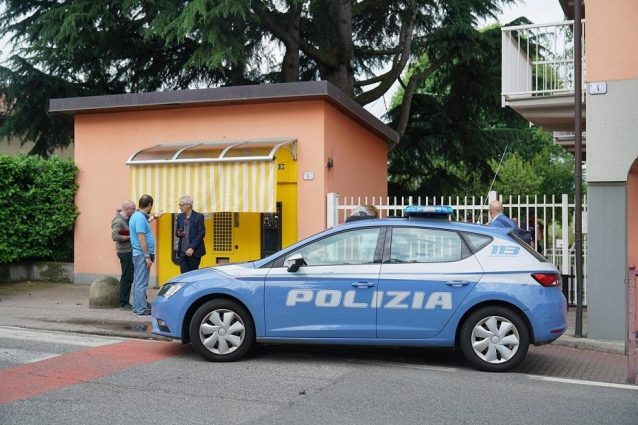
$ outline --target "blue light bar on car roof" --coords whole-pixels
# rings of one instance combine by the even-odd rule
[[[421,218],[442,218],[449,219],[449,217],[453,212],[453,208],[449,206],[409,206],[404,209],[404,216],[410,218],[408,217]]]

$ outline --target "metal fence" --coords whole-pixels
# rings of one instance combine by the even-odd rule
[[[574,38],[574,20],[557,23],[522,25],[502,28],[502,99],[504,105],[507,99],[574,93]],[[581,21],[582,34],[584,34],[585,20]],[[584,82],[585,63],[583,54],[583,80]],[[582,42],[582,48],[584,52],[584,36]]]
[[[520,227],[530,231],[535,236],[532,246],[550,261],[557,266],[564,279],[564,292],[570,305],[576,304],[575,272],[575,251],[573,247],[574,234],[573,227],[575,212],[575,204],[569,201],[568,195],[504,196],[491,191],[487,196],[375,197],[342,196],[331,192],[327,196],[327,228],[343,223],[356,207],[363,205],[371,205],[377,208],[381,217],[402,216],[404,207],[411,205],[448,205],[454,208],[452,220],[488,224],[488,205],[491,200],[498,199],[503,203],[506,214],[519,223]],[[587,226],[587,201],[585,196],[582,204],[583,220],[583,256],[584,286],[583,305],[587,304]]]

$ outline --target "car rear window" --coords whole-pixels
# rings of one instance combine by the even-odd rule
[[[463,234],[470,247],[474,253],[478,252],[486,246],[494,239],[490,236],[480,234],[465,232]]]
[[[524,249],[538,260],[538,261],[543,262],[549,262],[549,260],[533,249],[533,247],[528,244],[516,235],[515,232],[511,232],[507,234],[510,237]]]

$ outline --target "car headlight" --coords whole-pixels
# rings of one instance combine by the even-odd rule
[[[184,286],[186,285],[186,282],[176,282],[174,283],[168,283],[163,286],[162,287],[158,293],[158,296],[162,296],[166,299],[168,299],[176,293]]]

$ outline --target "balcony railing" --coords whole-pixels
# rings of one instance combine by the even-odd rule
[[[502,103],[504,107],[508,100],[569,94],[574,92],[574,33],[573,29],[574,20],[557,23],[511,26],[502,28]],[[582,46],[583,53],[582,58],[583,82],[585,81],[584,36]],[[581,20],[582,34],[584,35],[585,21]]]

